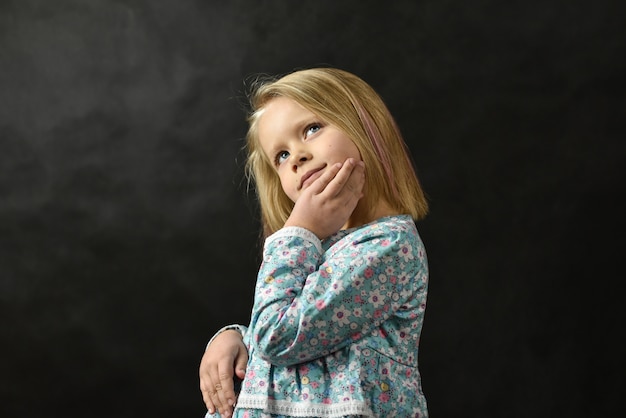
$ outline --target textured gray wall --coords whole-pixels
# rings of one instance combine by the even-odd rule
[[[354,72],[372,84],[387,101],[408,141],[431,204],[432,214],[418,225],[427,247],[431,269],[430,295],[420,354],[423,383],[433,417],[567,417],[611,416],[624,411],[623,351],[614,341],[624,324],[620,294],[614,289],[624,276],[616,263],[622,258],[624,225],[626,49],[623,2],[452,0],[404,1],[337,1],[65,0],[0,1],[0,416],[5,417],[73,416],[104,417],[200,417],[205,413],[198,388],[197,367],[206,341],[222,324],[248,321],[259,250],[255,202],[243,179],[244,80],[257,73],[283,73],[302,66],[331,65]]]

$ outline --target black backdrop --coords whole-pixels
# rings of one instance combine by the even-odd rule
[[[618,342],[624,323],[619,262],[624,248],[625,78],[625,2],[453,0],[365,1],[39,0],[1,0],[0,9],[0,417],[202,417],[204,409],[198,388],[197,365],[207,340],[222,324],[247,322],[258,259],[257,222],[254,199],[246,190],[241,149],[246,128],[242,106],[243,79],[257,73],[283,73],[302,66],[329,65],[353,71],[374,86],[387,101],[408,141],[431,204],[431,215],[418,225],[427,247],[431,269],[430,295],[420,354],[423,383],[433,417],[602,417],[624,412],[624,349]]]

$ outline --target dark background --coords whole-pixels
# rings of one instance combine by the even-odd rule
[[[431,205],[431,215],[418,225],[428,250],[431,272],[429,301],[420,352],[423,383],[432,417],[606,417],[624,414],[623,283],[626,87],[625,2],[456,0],[380,1],[24,0],[0,3],[0,417],[201,417],[205,412],[198,387],[197,366],[209,336],[226,323],[247,323],[258,260],[258,223],[253,193],[247,193],[243,172],[244,80],[257,73],[282,73],[301,67],[329,65],[352,71],[370,83],[386,100],[407,139]]]

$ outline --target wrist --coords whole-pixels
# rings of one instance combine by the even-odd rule
[[[217,331],[212,337],[207,344],[205,348],[205,352],[207,350],[210,345],[217,337],[226,332],[232,332],[236,333],[243,339],[244,336],[247,329],[243,326],[234,324],[236,325],[229,325],[222,328]]]

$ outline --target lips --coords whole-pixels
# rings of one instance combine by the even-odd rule
[[[298,188],[298,190],[301,190],[307,180],[317,173],[324,169],[326,165],[323,166],[306,172],[301,178],[300,181]]]

